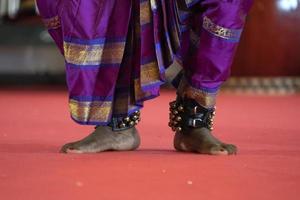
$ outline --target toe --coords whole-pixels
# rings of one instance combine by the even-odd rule
[[[221,146],[215,146],[210,149],[210,154],[213,155],[229,155],[229,153],[227,149]]]
[[[66,151],[67,153],[80,154],[85,153],[83,151],[75,149],[70,149],[69,147]]]
[[[229,155],[236,154],[237,154],[237,147],[235,145],[229,144],[225,144],[227,145],[223,145],[223,148],[226,148],[229,154]]]
[[[71,153],[69,152],[75,150],[73,143],[69,143],[65,144],[60,150],[60,153]]]

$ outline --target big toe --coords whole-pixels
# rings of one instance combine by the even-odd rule
[[[61,148],[60,153],[81,153],[83,152],[75,147],[75,143],[68,143],[66,144]]]
[[[228,155],[230,154],[228,149],[222,146],[216,145],[218,146],[214,146],[210,148],[209,153],[209,154],[214,155]]]
[[[223,146],[223,148],[225,148],[227,150],[229,155],[236,154],[237,154],[237,147],[235,145],[231,144],[225,144],[221,146]]]

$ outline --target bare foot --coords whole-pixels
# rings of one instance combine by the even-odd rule
[[[222,142],[213,136],[210,131],[206,128],[192,128],[187,131],[183,132],[176,132],[174,139],[174,146],[176,150],[181,151],[190,152],[194,152],[202,154],[219,155],[229,155],[236,154],[237,152],[237,148],[235,145],[231,144],[227,144]]]
[[[140,138],[138,132],[135,127],[122,131],[112,131],[111,127],[104,126],[100,126],[95,129],[95,131],[86,137],[81,140],[74,142],[65,144],[60,151],[62,153],[97,153],[110,150],[121,151],[125,151],[134,150],[138,148],[140,144]]]

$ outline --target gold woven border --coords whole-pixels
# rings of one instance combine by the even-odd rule
[[[140,3],[140,24],[143,25],[151,22],[152,15],[151,10],[151,6],[149,1],[145,1]]]
[[[45,25],[47,28],[48,29],[57,29],[61,27],[61,24],[59,16],[54,16],[56,17],[48,18],[43,19],[43,21]]]
[[[142,86],[143,85],[147,85],[153,83],[154,83],[160,80],[160,76],[159,69],[158,65],[156,61],[154,61],[149,63],[148,63],[141,66],[141,74],[140,78]]]
[[[185,97],[190,98],[195,100],[201,105],[205,107],[210,108],[214,107],[216,103],[216,99],[217,93],[209,93],[199,89],[197,89],[189,85],[185,78],[183,78],[180,83],[177,92],[178,90],[178,94],[182,97]]]
[[[72,117],[76,120],[82,122],[107,122],[109,119],[110,114],[112,106],[112,102],[108,101],[95,101],[91,102],[87,101],[79,101],[72,99],[69,100],[69,105]]]
[[[216,24],[210,19],[206,16],[204,16],[203,21],[203,28],[214,35],[221,38],[229,40],[239,40],[241,33],[241,29],[230,29],[220,26]]]
[[[119,42],[102,44],[90,45],[79,44],[67,42],[64,42],[64,55],[67,62],[72,64],[81,65],[91,65],[108,64],[112,64],[121,63],[123,56],[125,46],[125,42]]]

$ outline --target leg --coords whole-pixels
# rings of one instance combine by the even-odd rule
[[[196,152],[204,154],[223,155],[235,154],[238,151],[235,145],[223,143],[212,135],[212,120],[214,114],[217,91],[221,85],[227,78],[230,72],[230,68],[245,20],[246,15],[250,8],[251,2],[242,0],[226,1],[205,0],[192,6],[199,6],[196,8],[203,10],[202,12],[193,11],[193,15],[188,22],[190,29],[183,33],[182,46],[184,72],[177,91],[178,97],[174,107],[170,115],[171,121],[170,126],[176,131],[174,141],[174,145],[177,150],[182,151]],[[178,105],[182,106],[182,112],[178,111]]]
[[[96,130],[86,137],[79,141],[66,144],[62,147],[61,152],[66,153],[94,153],[109,150],[132,150],[137,148],[140,142],[138,133],[134,126],[139,120],[134,114],[143,106],[143,101],[157,97],[162,75],[155,56],[154,42],[146,36],[153,35],[152,22],[150,16],[151,9],[150,2],[137,0],[129,1],[120,1],[92,0],[84,1],[76,0],[72,1],[42,0],[37,2],[42,16],[53,38],[64,56],[66,63],[67,81],[69,92],[69,103],[72,119],[82,125],[97,125]],[[138,10],[144,12],[139,15]]]
[[[88,125],[98,125],[96,129],[88,136],[79,141],[66,144],[62,147],[61,152],[66,153],[94,153],[109,150],[131,150],[135,149],[139,146],[140,140],[137,130],[132,125],[127,129],[116,131],[112,130],[111,123],[112,119],[118,120],[122,117],[117,116],[118,105],[114,103],[119,96],[119,92],[115,90],[118,80],[118,75],[121,71],[123,76],[130,77],[127,63],[121,61],[125,50],[126,40],[130,15],[130,2],[114,2],[90,0],[82,2],[80,1],[72,1],[44,0],[37,2],[41,15],[52,37],[66,60],[67,81],[69,90],[71,116],[77,123]],[[134,112],[134,110],[128,110],[128,106],[123,107],[123,116]],[[117,21],[121,23],[115,26],[111,25],[111,21]],[[112,50],[114,53],[113,57],[111,54]],[[101,15],[101,19],[97,18]]]

